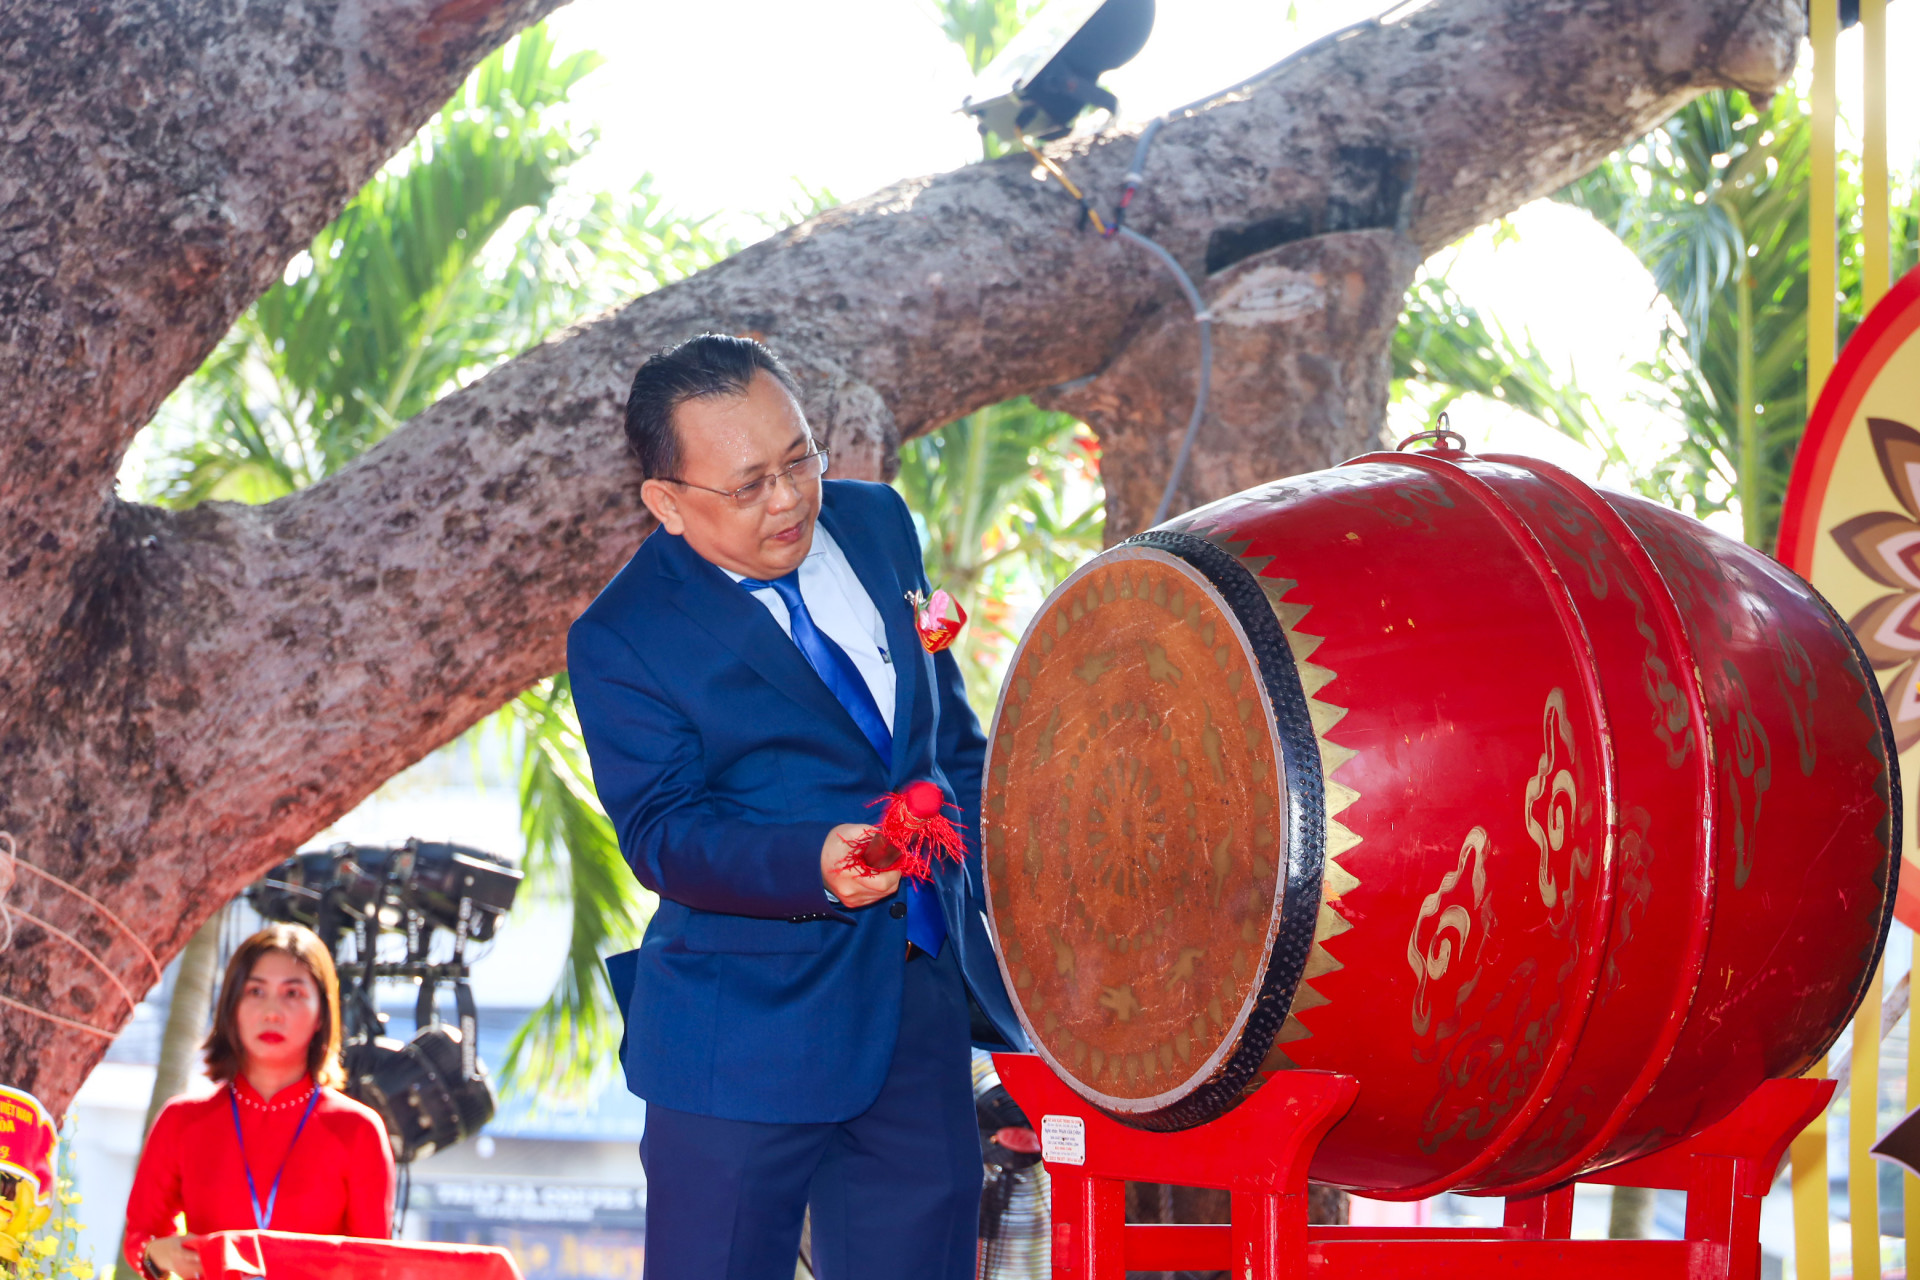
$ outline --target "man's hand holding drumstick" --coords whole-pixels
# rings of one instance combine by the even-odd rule
[[[842,905],[851,908],[863,907],[892,896],[897,888],[902,874],[899,851],[885,841],[876,826],[869,824],[841,824],[830,831],[824,843],[821,856],[822,879],[825,886]],[[863,849],[866,866],[874,869],[871,874],[863,874],[858,860],[850,859],[849,854]]]
[[[924,882],[930,879],[932,863],[940,858],[960,862],[964,851],[958,831],[944,815],[945,798],[939,787],[925,780],[910,782],[899,791],[874,802],[886,806],[880,825],[842,824],[830,831],[822,850],[822,881],[845,907],[862,907],[894,894],[903,875]]]

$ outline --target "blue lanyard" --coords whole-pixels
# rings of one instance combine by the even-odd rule
[[[257,1230],[270,1230],[279,1185],[293,1149],[317,1103],[319,1090],[317,1085],[313,1086],[308,1101],[271,1186],[263,1212],[255,1181],[246,1157],[237,1098],[237,1083],[229,1085],[229,1097],[235,1133],[247,1182]]]

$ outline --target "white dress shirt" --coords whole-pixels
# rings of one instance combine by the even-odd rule
[[[824,525],[815,522],[811,549],[799,569],[799,591],[816,626],[844,650],[860,673],[891,731],[895,708],[896,676],[881,615],[842,551]],[[781,629],[791,637],[791,620],[785,603],[771,586],[749,593],[769,610]],[[725,570],[736,583],[746,576]]]

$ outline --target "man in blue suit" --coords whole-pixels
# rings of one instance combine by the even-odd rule
[[[706,334],[650,358],[633,381],[625,427],[657,528],[569,631],[569,673],[598,791],[635,875],[661,898],[641,947],[607,962],[628,1023],[622,1054],[630,1088],[649,1103],[641,1154],[649,1182],[647,1280],[791,1280],[805,1208],[812,1207],[814,1267],[825,1280],[962,1280],[973,1275],[982,1170],[969,1074],[969,1040],[1024,1046],[984,929],[977,834],[984,740],[951,652],[928,653],[918,639],[909,594],[928,591],[918,538],[903,501],[886,485],[823,480],[829,458],[815,443],[784,367],[757,341]],[[940,786],[969,836],[966,865],[940,864],[930,885],[902,884],[897,870],[862,877],[842,868],[849,845],[870,834],[871,802],[919,778]]]

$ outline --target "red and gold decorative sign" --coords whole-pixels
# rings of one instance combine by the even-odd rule
[[[48,1220],[55,1193],[54,1167],[57,1129],[47,1111],[31,1094],[0,1085],[0,1176],[14,1180],[12,1196],[0,1203],[0,1261],[17,1263],[27,1239]]]
[[[54,1154],[57,1141],[57,1128],[43,1106],[29,1093],[0,1085],[0,1173],[31,1182],[43,1200],[52,1196]]]
[[[1898,751],[1904,792],[1911,797],[1920,781],[1920,585],[1920,270],[1908,274],[1878,303],[1849,340],[1810,417],[1781,513],[1780,558],[1812,583],[1848,622],[1881,681]],[[1912,811],[1904,824],[1903,871],[1896,908],[1898,920],[1920,929],[1920,873]]]

